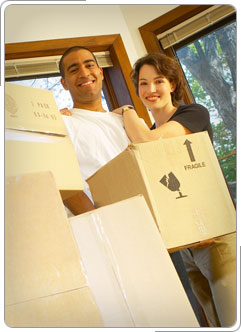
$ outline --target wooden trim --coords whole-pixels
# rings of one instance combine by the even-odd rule
[[[105,90],[114,92],[115,95],[109,96],[109,102],[114,103],[111,107],[116,107],[116,100],[119,107],[125,104],[132,104],[135,108],[139,116],[143,118],[149,127],[151,124],[150,118],[146,109],[136,94],[134,86],[130,79],[131,65],[123,43],[120,34],[113,34],[108,35],[60,39],[28,42],[5,44],[5,60],[34,57],[38,57],[63,54],[66,49],[73,46],[80,45],[89,48],[92,52],[105,51],[110,51],[111,58],[113,62],[114,66],[106,69],[112,85],[113,86]]]
[[[158,52],[162,50],[159,42],[157,38],[157,35],[179,24],[193,16],[207,9],[213,5],[181,5],[174,9],[159,17],[144,25],[139,28],[139,30],[148,53],[153,52]]]
[[[104,51],[108,50],[118,35],[114,34],[110,35],[87,37],[69,38],[63,39],[47,40],[41,41],[27,42],[7,44],[5,46],[5,60],[16,59],[30,57],[37,57],[55,55],[62,55],[65,50],[73,46],[80,45],[89,48],[92,52]]]
[[[181,5],[163,15],[144,25],[139,28],[140,33],[145,46],[148,53],[155,52],[162,52],[170,56],[174,57],[173,52],[169,49],[163,50],[157,36],[161,33],[185,21],[193,16],[198,14],[212,6],[213,5]],[[192,95],[187,84],[186,85],[184,95],[184,102],[187,104],[194,102]]]
[[[148,126],[149,127],[152,125],[147,110],[139,98],[136,94],[135,88],[131,80],[130,75],[132,68],[130,63],[120,35],[115,40],[110,49],[110,53],[114,66],[115,67],[109,68],[109,73],[112,81],[112,85],[117,84],[119,89],[123,92],[117,96],[119,105],[130,104],[134,106],[139,116],[139,117],[143,118]],[[126,96],[128,90],[130,93],[128,96]]]
[[[109,72],[110,71],[105,68],[103,70],[104,77],[103,84],[103,89],[106,100],[109,110],[112,110],[119,107],[119,106],[114,89],[113,88],[112,83],[110,79]]]

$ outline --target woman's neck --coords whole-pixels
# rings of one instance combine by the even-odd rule
[[[163,109],[159,109],[151,110],[151,112],[155,121],[156,127],[159,127],[168,121],[176,111],[177,109],[178,108],[172,105],[170,107],[166,107]]]

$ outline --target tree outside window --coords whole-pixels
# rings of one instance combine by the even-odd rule
[[[232,22],[180,48],[176,47],[176,54],[179,60],[194,98],[195,102],[203,105],[209,110],[214,136],[214,147],[224,173],[226,179],[230,185],[231,191],[235,199],[236,169],[236,22]]]

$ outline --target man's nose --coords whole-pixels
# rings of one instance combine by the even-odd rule
[[[87,77],[89,75],[89,71],[88,68],[84,67],[80,67],[79,72],[79,77]]]

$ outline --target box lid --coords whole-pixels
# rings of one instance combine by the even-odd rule
[[[14,176],[22,174],[47,171],[51,171],[53,173],[57,187],[60,190],[62,198],[65,199],[84,189],[84,187],[78,162],[73,146],[69,138],[65,136],[45,135],[40,133],[26,132],[15,130],[5,130],[5,176]]]
[[[50,134],[67,135],[67,133],[65,125],[53,95],[51,91],[36,88],[28,87],[10,83],[5,83],[5,127],[9,129],[16,129],[24,131],[32,131]]]

